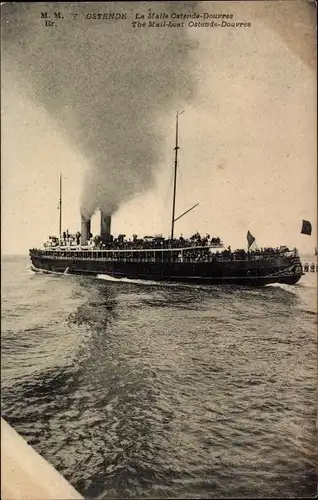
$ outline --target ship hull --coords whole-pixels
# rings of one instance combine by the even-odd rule
[[[81,275],[95,276],[104,274],[118,279],[123,278],[156,281],[162,281],[212,285],[220,285],[231,284],[251,286],[263,286],[268,284],[281,283],[292,285],[296,284],[303,274],[301,264],[294,265],[290,260],[281,258],[273,260],[220,262],[143,262],[106,261],[102,259],[50,258],[41,255],[38,251],[33,254],[31,250],[30,255],[32,263],[32,270],[37,271]]]

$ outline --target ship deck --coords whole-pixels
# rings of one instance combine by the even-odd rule
[[[56,247],[41,249],[34,249],[30,250],[30,254],[41,257],[42,259],[85,260],[95,260],[109,262],[117,261],[126,262],[210,262],[220,262],[224,263],[229,262],[264,261],[270,261],[278,259],[295,258],[298,262],[299,257],[297,252],[293,251],[285,252],[247,252],[243,251],[233,252],[226,250],[222,247],[210,246],[195,246],[168,248],[120,248],[104,249],[79,246]]]

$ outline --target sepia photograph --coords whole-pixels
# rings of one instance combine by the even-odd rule
[[[1,396],[1,496],[3,500],[214,498],[306,498],[318,495],[317,381],[317,0],[210,0],[205,1],[1,2]]]

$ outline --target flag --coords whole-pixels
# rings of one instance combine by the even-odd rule
[[[246,239],[247,237],[248,245],[248,250],[254,242],[255,240],[255,236],[254,238],[250,232],[249,230],[247,233]]]
[[[302,223],[302,227],[301,232],[302,234],[311,235],[312,231],[312,227],[310,222],[305,220],[303,220]]]

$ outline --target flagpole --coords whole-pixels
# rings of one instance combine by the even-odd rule
[[[61,237],[62,233],[62,175],[60,172],[59,185],[59,237]]]

